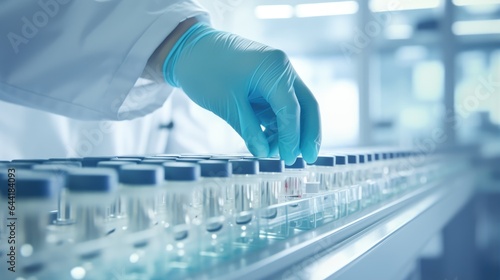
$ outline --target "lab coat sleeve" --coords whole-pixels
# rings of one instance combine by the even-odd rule
[[[203,21],[209,21],[208,14],[193,0],[36,0],[32,1],[0,1],[0,90],[0,99],[10,102],[78,119],[89,120],[114,120],[131,119],[145,115],[161,107],[172,90],[148,91],[140,77],[150,56],[173,29],[182,21],[191,17],[197,17]]]

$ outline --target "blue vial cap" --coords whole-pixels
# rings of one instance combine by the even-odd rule
[[[81,158],[50,158],[49,160],[44,163],[45,164],[52,164],[54,161],[56,165],[57,164],[64,163],[73,166],[73,165],[76,166],[82,167],[83,165],[82,166],[83,159]]]
[[[13,161],[12,159],[12,163],[29,163],[38,164],[42,164],[47,161],[49,160],[47,159],[14,159]]]
[[[138,164],[158,165],[162,165],[167,162],[172,162],[176,160],[157,159],[146,159],[142,161]]]
[[[259,171],[262,172],[271,172],[276,173],[283,172],[285,168],[285,166],[284,161],[277,158],[260,158],[262,159],[258,159],[259,163]]]
[[[212,157],[209,155],[197,155],[188,154],[184,155],[181,155],[177,158],[185,158],[190,159],[188,158],[197,159],[204,160],[208,160]]]
[[[232,166],[232,173],[234,174],[241,175],[245,175],[258,174],[259,172],[259,163],[258,161],[250,160],[232,160],[228,162],[230,162]]]
[[[364,154],[360,154],[359,156],[358,154],[358,162],[361,163],[365,163],[366,161],[366,156]]]
[[[231,176],[232,172],[232,168],[230,163],[225,161],[205,160],[198,162],[199,166],[200,164],[201,172],[201,176],[204,177],[227,177]]]
[[[238,160],[242,158],[238,156],[213,156],[215,157],[211,157],[210,160],[220,160],[225,161]]]
[[[224,157],[228,158],[232,158],[236,160],[237,159],[243,159],[244,157],[248,157],[252,155],[250,154],[216,154],[211,156],[211,159],[216,158]]]
[[[371,162],[375,159],[373,159],[373,155],[371,154],[367,154],[366,156],[366,160],[367,162]]]
[[[178,158],[176,157],[160,156],[148,156],[143,159],[143,161],[146,160],[175,160]]]
[[[358,163],[358,156],[356,155],[347,155],[348,163],[350,164],[354,164]]]
[[[142,160],[146,158],[146,156],[139,156],[133,155],[131,156],[119,156],[115,158],[118,159],[137,159]]]
[[[55,197],[61,187],[60,181],[53,175],[46,173],[39,172],[35,172],[30,170],[23,170],[15,172],[15,196],[20,199],[25,198],[36,198],[45,199]],[[5,197],[7,197],[9,188],[7,186],[0,188],[1,193]],[[8,176],[5,176],[1,179],[8,180]]]
[[[389,155],[391,153],[386,152],[382,152],[384,153],[381,153],[381,158],[385,160],[390,158]]]
[[[169,161],[162,164],[164,171],[164,179],[170,181],[195,181],[199,179],[201,173],[199,165],[191,163]]]
[[[335,164],[335,157],[331,156],[318,156],[317,160],[312,165],[318,166],[322,166],[333,167]]]
[[[82,161],[82,166],[85,167],[97,167],[97,164],[102,161],[108,161],[116,157],[112,156],[114,157],[84,157]]]
[[[164,171],[162,167],[157,165],[143,165],[127,165],[122,167],[119,171],[119,178],[120,182],[124,184],[135,185],[156,185],[164,181]]]
[[[133,158],[114,158],[109,161],[112,161],[125,162],[138,163],[142,161],[141,159]]]
[[[123,161],[102,161],[97,164],[97,167],[104,168],[111,168],[117,171],[117,172],[123,167],[127,165],[136,165],[136,163],[135,162]]]
[[[39,163],[29,162],[11,162],[5,165],[8,167],[18,169],[33,169],[31,168]]]
[[[117,189],[118,179],[117,173],[115,170],[107,168],[83,168],[81,169],[74,169],[69,172],[67,176],[66,182],[66,186],[70,191],[77,192],[111,192]]]
[[[153,155],[153,157],[171,157],[176,158],[181,156],[178,154],[170,154],[166,153],[168,154],[161,154]]]
[[[44,165],[49,165],[47,166],[54,165],[61,166],[74,167],[79,168],[77,167],[82,167],[82,163],[79,161],[59,161],[52,160],[45,162]]]
[[[373,157],[374,161],[377,161],[382,159],[382,157],[380,153],[374,153]]]
[[[293,165],[285,166],[286,168],[291,169],[304,169],[306,166],[306,162],[302,159],[304,158],[298,157]]]
[[[82,162],[83,160],[83,158],[49,158],[49,161],[75,161]]]
[[[251,156],[245,156],[243,157],[242,158],[242,159],[251,160],[258,160],[262,158]]]
[[[182,158],[177,158],[176,161],[179,162],[193,163],[197,163],[201,161],[203,161],[206,159],[192,158],[184,158],[180,157]]]
[[[70,170],[78,168],[78,167],[69,166],[64,164],[59,165],[55,164],[43,164],[41,165],[37,165],[33,166],[33,171],[49,172],[50,173],[63,175],[68,173]]]
[[[346,165],[347,163],[347,156],[341,155],[336,155],[335,158],[335,164],[338,165]]]

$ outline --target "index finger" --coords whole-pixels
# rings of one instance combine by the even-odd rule
[[[314,163],[317,158],[321,144],[321,122],[319,106],[313,94],[305,84],[300,77],[297,76],[294,83],[295,92],[301,109],[300,124],[301,122],[300,141],[300,148],[304,160],[309,163]]]
[[[259,92],[269,104],[275,114],[278,128],[278,146],[281,157],[288,165],[293,164],[300,152],[300,133],[301,109],[299,103],[295,94],[294,83],[296,75],[286,55],[281,51],[272,51],[259,67],[261,73],[260,78],[257,83]]]

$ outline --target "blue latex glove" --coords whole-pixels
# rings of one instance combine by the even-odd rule
[[[175,44],[165,61],[163,69],[165,80],[174,87],[181,87],[192,100],[202,107],[211,111],[229,123],[244,140],[250,152],[257,157],[273,156],[278,152],[286,164],[293,164],[297,157],[301,152],[305,161],[312,164],[316,159],[321,142],[320,117],[317,102],[310,91],[296,73],[285,54],[281,51],[225,32],[218,31],[202,23],[196,23]],[[263,132],[261,125],[266,128]]]

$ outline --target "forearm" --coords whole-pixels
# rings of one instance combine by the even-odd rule
[[[164,83],[163,70],[163,64],[175,44],[180,38],[190,27],[199,22],[198,18],[189,18],[179,24],[165,39],[158,47],[151,56],[147,63],[146,67],[141,77],[149,79],[159,83]]]

